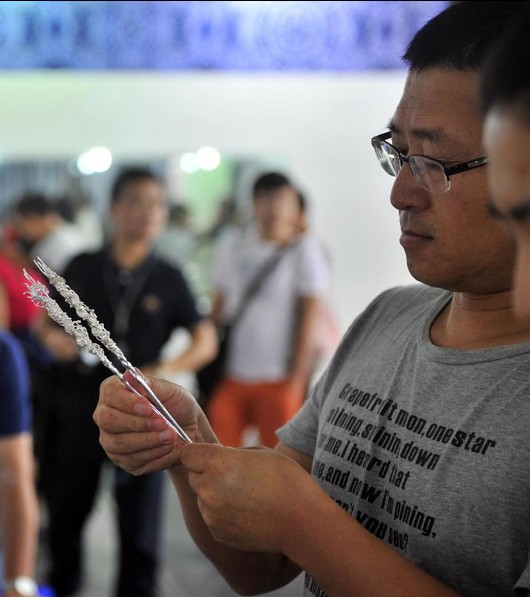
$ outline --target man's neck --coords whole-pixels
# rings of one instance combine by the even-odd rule
[[[129,240],[116,238],[111,243],[111,253],[114,260],[122,269],[131,270],[138,266],[145,260],[152,250],[152,244],[142,240]]]
[[[454,293],[452,299],[436,318],[431,327],[430,334],[433,343],[442,347],[460,349],[477,349],[516,344],[530,340],[530,327],[515,317],[512,307],[512,291],[507,291],[483,295],[475,295],[464,293]]]
[[[256,228],[260,239],[267,242],[271,242],[277,245],[283,245],[288,243],[295,239],[298,236],[299,232],[298,228],[293,225],[287,224],[281,225],[263,225],[256,221]]]

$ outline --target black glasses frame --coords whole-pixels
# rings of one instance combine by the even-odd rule
[[[427,159],[438,164],[442,167],[446,177],[449,181],[450,176],[484,166],[488,163],[488,158],[484,156],[468,161],[449,166],[439,160],[423,154],[413,154],[406,156],[400,152],[397,148],[387,141],[392,137],[392,131],[388,131],[372,138],[371,143],[375,150],[376,147],[375,142],[383,142],[394,150],[399,157],[401,166],[405,163],[409,163],[410,158],[419,157]]]

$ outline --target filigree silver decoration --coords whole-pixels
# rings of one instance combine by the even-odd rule
[[[143,376],[127,359],[122,351],[111,337],[109,332],[99,321],[96,315],[67,284],[65,280],[50,268],[38,257],[34,263],[59,293],[82,320],[75,321],[65,312],[61,308],[57,302],[50,297],[48,288],[44,284],[34,279],[24,268],[24,276],[28,281],[26,295],[37,305],[45,308],[51,319],[61,326],[67,333],[74,337],[78,345],[94,355],[133,392],[137,395],[148,399],[153,407],[172,427],[183,441],[191,443],[191,439],[176,421],[150,387]],[[111,361],[106,355],[105,350],[114,355],[122,367],[130,373],[146,392],[148,396],[144,396],[125,379],[124,374]],[[82,322],[86,322],[91,333],[100,343],[93,341]]]

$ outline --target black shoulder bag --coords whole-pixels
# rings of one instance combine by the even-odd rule
[[[289,243],[277,251],[260,269],[251,281],[243,295],[241,302],[237,311],[230,322],[222,325],[217,325],[217,329],[219,341],[218,354],[211,362],[196,371],[196,376],[199,396],[198,401],[203,408],[206,405],[224,375],[229,340],[231,331],[240,319],[250,301],[257,293],[266,279],[280,261],[283,256],[294,243]]]

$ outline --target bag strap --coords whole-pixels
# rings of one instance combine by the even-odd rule
[[[292,247],[296,245],[296,240],[288,243],[276,251],[272,257],[268,259],[253,278],[247,287],[244,293],[240,304],[233,318],[228,324],[228,326],[233,327],[234,325],[241,317],[251,300],[263,285],[264,281],[270,276],[283,257]]]

